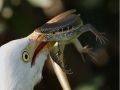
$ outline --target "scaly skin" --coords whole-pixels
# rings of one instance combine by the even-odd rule
[[[82,53],[86,53],[91,57],[92,57],[93,60],[96,61],[95,54],[95,53],[91,51],[91,48],[88,48],[88,46],[83,47],[82,45],[77,38],[84,33],[89,31],[95,35],[96,36],[96,40],[98,39],[102,45],[103,42],[104,44],[107,39],[108,38],[104,37],[104,34],[103,33],[99,33],[92,25],[88,24],[84,25],[82,20],[79,16],[79,15],[74,14],[75,10],[69,10],[55,17],[42,26],[36,29],[35,32],[39,32],[43,34],[44,38],[44,41],[55,42],[57,42],[56,47],[55,45],[52,51],[57,52],[53,54],[58,56],[58,62],[60,63],[61,67],[65,68],[64,67],[63,59],[63,55],[64,49],[66,44],[71,43],[75,44],[74,45],[77,49],[79,53],[81,53],[83,60],[84,58],[83,56]]]

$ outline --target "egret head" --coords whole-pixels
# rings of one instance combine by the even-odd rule
[[[42,36],[33,34],[29,36],[28,37],[16,40],[11,41],[8,43],[0,47],[0,81],[0,90],[32,90],[36,83],[41,80],[42,76],[42,71],[44,64],[48,57],[48,50],[51,45],[54,45],[49,43],[51,42],[42,42]]]

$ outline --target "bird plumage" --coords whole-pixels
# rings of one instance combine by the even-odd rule
[[[47,58],[47,54],[48,54],[47,50],[42,50],[42,53],[38,54],[40,55],[37,55],[35,59],[37,59],[35,65],[31,67],[31,61],[33,60],[31,60],[28,62],[27,63],[22,60],[22,56],[23,50],[31,44],[34,44],[27,38],[24,38],[20,39],[11,41],[4,45],[0,47],[0,56],[1,54],[0,59],[0,90],[33,90],[34,87],[36,83],[40,81],[42,77],[42,70],[44,63]],[[30,50],[33,51],[35,50]],[[30,47],[29,49],[31,49]],[[31,53],[30,51],[29,53]]]

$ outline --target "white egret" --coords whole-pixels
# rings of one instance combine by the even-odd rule
[[[0,47],[0,56],[1,54],[0,61],[0,90],[33,90],[34,86],[41,80],[42,76],[42,72],[43,66],[48,57],[48,50],[54,43],[45,42],[41,42],[42,36],[38,35],[40,34],[35,34],[35,31],[34,33],[35,35],[32,34],[32,35],[25,38],[20,39],[16,40],[14,40]],[[35,37],[32,37],[33,36]]]

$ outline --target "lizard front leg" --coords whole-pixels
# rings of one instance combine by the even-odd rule
[[[91,61],[96,62],[97,61],[95,57],[97,56],[95,54],[92,50],[92,48],[88,48],[88,45],[87,45],[83,47],[79,40],[77,38],[73,40],[72,43],[80,54],[81,54],[83,61],[85,61],[83,54],[84,53],[88,54],[93,60]]]

